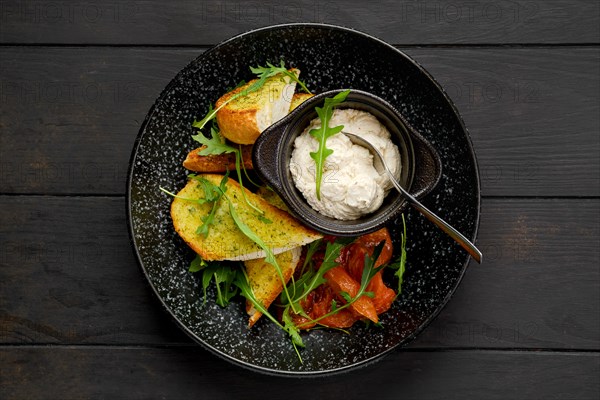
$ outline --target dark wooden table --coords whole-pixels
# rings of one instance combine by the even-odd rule
[[[76,1],[0,1],[0,399],[166,399],[317,398],[430,399],[435,398],[598,399],[600,392],[600,278],[599,274],[600,220],[600,61],[599,4],[594,1],[370,1],[298,1],[284,5],[273,1]],[[486,256],[483,265],[471,264],[457,293],[433,324],[414,342],[366,369],[327,378],[304,380],[267,377],[231,365],[195,345],[170,320],[147,285],[130,248],[125,217],[125,181],[131,148],[145,114],[166,83],[187,63],[215,43],[255,27],[297,21],[337,23],[376,35],[408,53],[435,76],[459,107],[471,134],[480,165],[483,196],[479,243]]]

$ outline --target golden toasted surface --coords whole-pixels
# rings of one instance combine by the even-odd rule
[[[290,111],[294,110],[296,108],[305,101],[310,98],[314,96],[313,94],[305,93],[295,93],[292,98],[292,101],[290,107]]]
[[[198,202],[183,199],[203,199],[205,196],[202,184],[196,180],[189,180],[185,187],[177,195],[183,198],[174,198],[171,207],[171,215],[175,229],[187,244],[205,260],[246,260],[260,258],[266,256],[265,252],[255,243],[239,230],[230,213],[228,201],[223,198],[219,201],[214,218],[214,224],[210,226],[207,236],[197,233],[197,228],[203,224],[202,218],[208,216],[212,208],[212,203],[199,204]],[[320,234],[304,226],[286,212],[271,205],[263,199],[247,190],[245,192],[249,201],[264,211],[264,216],[270,223],[263,222],[256,213],[244,200],[242,196],[241,188],[235,180],[228,178],[226,194],[240,219],[257,235],[264,241],[274,254],[278,254],[287,250],[307,244],[321,237]],[[220,185],[222,175],[204,174],[199,175],[215,185]]]
[[[235,154],[231,153],[203,156],[198,153],[207,146],[203,146],[191,151],[187,156],[182,165],[187,169],[195,172],[208,173],[222,173],[235,170]],[[241,145],[243,167],[249,169],[253,169],[252,160],[252,145]]]
[[[264,258],[259,259],[249,260],[244,262],[250,285],[256,298],[267,308],[279,295],[283,289],[283,284],[274,266],[266,262]],[[284,280],[287,284],[300,260],[301,246],[297,248],[284,252],[276,256],[277,263],[281,269]],[[257,311],[251,302],[246,301],[246,310],[249,316],[249,327],[253,326],[263,314]]]
[[[256,193],[265,200],[272,205],[280,209],[285,211],[289,211],[287,207],[283,201],[278,194],[271,189],[265,186],[260,186]]]
[[[282,74],[278,74],[267,79],[264,85],[259,89],[231,100],[231,98],[248,89],[256,80],[252,80],[246,84],[231,91],[219,98],[215,105],[217,109],[222,106],[216,114],[216,118],[221,134],[232,142],[240,144],[250,144],[254,143],[262,131],[274,122],[273,110],[285,109],[282,116],[275,116],[276,121],[289,111],[292,99],[285,95],[287,86],[291,85],[291,94],[295,87],[295,82],[291,81],[289,77]],[[290,71],[298,75],[299,71],[292,68]]]
[[[206,173],[223,173],[228,170],[233,171],[235,168],[235,155],[232,153],[202,156],[198,153],[206,146],[202,146],[189,152],[182,165],[187,169],[195,172]],[[253,169],[252,160],[252,145],[241,145],[243,165],[248,170]],[[294,109],[307,99],[313,96],[312,94],[302,93],[294,93],[290,107],[290,111]],[[242,116],[246,114],[239,114]]]

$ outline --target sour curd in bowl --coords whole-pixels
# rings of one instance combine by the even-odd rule
[[[385,197],[393,186],[385,173],[379,174],[373,164],[373,157],[367,149],[353,143],[342,132],[327,138],[326,147],[334,151],[325,160],[319,200],[316,193],[316,163],[309,153],[318,151],[319,142],[309,134],[309,130],[321,127],[321,120],[315,117],[303,132],[295,139],[290,164],[290,171],[295,185],[312,208],[326,216],[340,220],[355,220],[377,210],[382,204]],[[397,146],[392,142],[390,132],[375,116],[368,112],[354,109],[335,109],[329,124],[330,127],[344,125],[343,131],[360,136],[372,143],[383,155],[394,176],[399,178],[401,169],[400,154]]]

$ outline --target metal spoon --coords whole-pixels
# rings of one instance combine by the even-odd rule
[[[385,162],[382,154],[369,142],[361,137],[354,134],[342,131],[341,133],[345,135],[354,143],[369,150],[374,157],[374,167],[379,172],[385,171],[396,188],[412,206],[420,212],[428,219],[440,228],[465,249],[473,258],[476,262],[481,263],[482,255],[481,251],[477,249],[473,243],[449,224],[441,218],[428,209],[404,189],[395,178],[388,166]]]

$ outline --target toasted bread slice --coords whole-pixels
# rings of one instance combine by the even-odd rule
[[[218,173],[235,170],[235,156],[233,153],[229,153],[216,155],[209,155],[203,156],[198,153],[206,146],[202,146],[202,147],[192,150],[187,156],[182,165],[189,170],[202,173]],[[241,152],[244,169],[252,169],[252,145],[241,145]]]
[[[276,192],[266,186],[262,186],[258,188],[256,193],[272,205],[280,209],[285,211],[289,211],[286,205]]]
[[[267,308],[279,295],[283,289],[283,285],[279,276],[274,266],[266,262],[264,258],[259,259],[249,260],[244,262],[250,285],[256,298]],[[291,277],[295,269],[299,262],[301,253],[301,246],[277,255],[276,259],[286,283]],[[251,302],[246,301],[246,311],[250,317],[249,320],[249,327],[252,327],[263,314],[256,310]]]
[[[296,108],[305,101],[315,95],[308,93],[295,93],[293,96],[292,101],[290,105],[290,111],[294,110]]]
[[[203,146],[191,151],[183,162],[183,166],[187,169],[195,172],[206,173],[219,173],[235,170],[235,155],[231,153],[216,155],[209,155],[203,156],[198,153],[206,146]],[[247,170],[253,169],[252,160],[252,145],[241,145],[243,165]],[[306,93],[295,93],[292,98],[289,112],[314,95]]]
[[[231,216],[227,199],[220,198],[214,216],[214,222],[209,228],[208,236],[195,232],[204,223],[202,218],[208,216],[212,208],[212,203],[199,204],[196,200],[205,198],[203,184],[192,178],[178,194],[171,204],[171,216],[176,231],[189,246],[205,260],[237,260],[241,261],[266,257],[266,252],[240,230]],[[259,196],[245,190],[247,199],[263,211],[265,217],[270,223],[263,222],[258,217],[257,212],[246,203],[242,196],[242,189],[236,181],[229,178],[226,184],[226,195],[241,220],[276,254],[307,244],[321,237],[322,235],[304,226],[286,212],[273,206]],[[221,175],[203,174],[201,177],[218,186],[223,178]]]
[[[266,263],[264,258],[254,260],[249,260],[244,262],[246,270],[248,274],[251,288],[259,301],[267,308],[283,289],[280,278],[271,264]],[[302,247],[299,247],[294,249],[284,252],[276,256],[277,262],[281,269],[286,283],[290,279],[298,263]],[[257,194],[271,204],[282,210],[287,211],[287,207],[276,193],[265,186],[258,187]],[[249,327],[252,327],[263,314],[256,310],[251,302],[246,300],[246,310],[249,316]]]
[[[246,84],[227,93],[216,101],[215,107],[219,110],[216,115],[217,122],[221,133],[224,137],[235,143],[242,144],[252,144],[265,129],[288,114],[294,93],[296,82],[284,74],[278,74],[266,80],[265,84],[259,89],[230,101],[231,97],[247,89],[257,80],[252,80]],[[298,76],[300,71],[296,69],[289,70]]]

